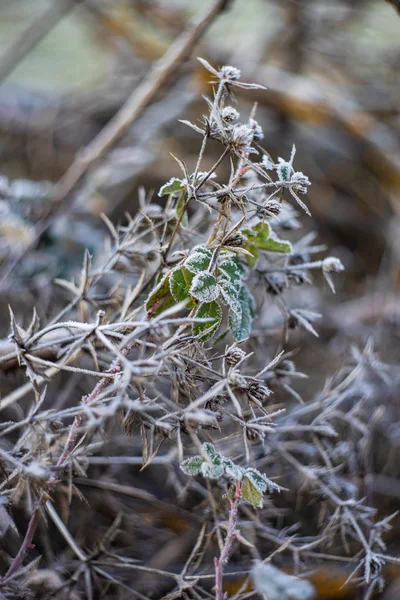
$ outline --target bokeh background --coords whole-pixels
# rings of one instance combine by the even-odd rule
[[[19,320],[28,320],[33,304],[46,317],[59,307],[54,278],[73,276],[80,267],[85,247],[93,253],[102,252],[105,233],[101,212],[116,221],[137,210],[140,186],[156,195],[160,186],[178,171],[170,152],[194,166],[199,147],[198,136],[177,119],[200,119],[205,106],[201,96],[210,92],[208,75],[194,57],[201,56],[216,65],[231,64],[241,69],[243,80],[265,85],[267,92],[238,90],[241,109],[248,114],[257,101],[257,118],[265,133],[264,145],[273,157],[288,157],[293,143],[297,146],[296,168],[306,173],[312,182],[307,201],[313,217],[301,219],[346,267],[346,274],[337,281],[337,294],[333,297],[323,284],[304,300],[322,313],[317,340],[294,335],[292,348],[303,347],[296,360],[299,368],[311,375],[300,391],[306,395],[342,365],[344,349],[353,344],[363,346],[371,337],[382,359],[395,364],[400,362],[400,19],[396,3],[377,0],[237,0],[213,23],[189,60],[178,69],[151,104],[110,151],[87,170],[80,186],[60,206],[53,206],[52,190],[80,152],[106,125],[185,26],[190,15],[211,3],[186,0],[1,0],[0,5],[0,311],[0,336],[8,336],[7,304],[11,304]],[[400,443],[398,431],[390,425],[399,417],[400,401],[395,392],[391,398],[381,398],[386,411],[374,425],[384,458],[372,486],[383,512],[400,505],[399,461]],[[340,588],[342,574],[332,571],[319,577],[320,598],[353,598],[355,591]],[[18,373],[0,373],[0,387],[3,395],[15,386]],[[184,526],[175,521],[175,535],[179,536]],[[92,496],[92,507],[101,498]],[[397,571],[391,575],[396,586]]]

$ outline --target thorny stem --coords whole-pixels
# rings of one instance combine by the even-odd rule
[[[5,576],[0,579],[0,584],[3,584],[10,579],[11,579],[22,563],[25,555],[32,547],[32,540],[38,526],[40,518],[40,510],[38,506],[33,512],[31,516],[25,536],[20,548],[17,554],[13,560]]]
[[[235,495],[231,502],[228,530],[220,557],[215,559],[215,580],[216,600],[225,600],[226,596],[223,591],[223,576],[224,566],[228,561],[231,551],[233,543],[237,535],[236,526],[237,524],[238,508],[241,498],[241,489],[240,482],[236,481]]]
[[[181,213],[175,225],[174,229],[172,233],[166,250],[164,256],[164,260],[167,261],[168,255],[172,247],[173,242],[176,235],[181,224],[184,215],[187,209],[189,203],[193,196],[191,193],[186,200]],[[206,174],[203,178],[198,184],[195,189],[195,194],[203,186],[212,174],[224,159],[230,151],[230,147],[227,147],[213,166]]]
[[[18,552],[3,578],[0,578],[0,584],[3,584],[12,578],[22,563],[26,554],[32,547],[32,541],[40,521],[40,508],[47,499],[47,494],[42,494],[38,501],[38,505],[32,513],[24,539]],[[60,467],[62,467],[73,450],[79,433],[79,428],[86,416],[83,410],[76,415],[72,424],[63,450],[57,462],[55,470],[50,479],[50,490],[53,490],[60,478]],[[119,357],[113,363],[103,378],[98,382],[89,395],[82,397],[82,405],[89,405],[96,399],[109,382],[109,375],[118,373],[121,369]],[[121,352],[126,356],[131,348],[133,342],[125,347]]]

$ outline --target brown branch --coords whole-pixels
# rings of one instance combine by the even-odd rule
[[[400,16],[400,0],[385,0],[389,3],[390,3]]]
[[[211,23],[229,5],[229,0],[216,0],[211,7],[204,14],[198,15],[190,21],[186,29],[171,45],[162,58],[155,63],[140,85],[133,92],[121,108],[92,141],[77,156],[75,160],[55,187],[50,200],[51,208],[42,222],[38,224],[35,238],[32,243],[21,252],[9,266],[3,276],[1,283],[5,281],[26,254],[37,242],[50,225],[54,216],[60,212],[65,202],[76,188],[89,168],[100,159],[119,141],[145,109],[156,97],[160,90],[172,77],[179,67],[189,56],[197,43]]]
[[[252,98],[261,105],[276,108],[294,119],[310,122],[316,125],[338,124],[364,144],[368,150],[366,160],[370,169],[379,177],[385,174],[384,184],[397,191],[400,189],[400,146],[395,136],[389,127],[377,120],[350,97],[346,97],[335,87],[328,88],[311,79],[301,75],[293,74],[275,67],[258,68],[256,80],[267,88],[267,93],[260,94],[256,89],[251,92]],[[239,96],[243,93],[240,88],[236,92]]]
[[[22,59],[26,57],[41,41],[57,24],[74,7],[76,3],[70,0],[54,1],[51,7],[41,12],[38,17],[23,30],[0,58],[0,81],[4,80],[14,69]]]
[[[40,507],[47,501],[48,497],[46,493],[42,493],[38,501],[38,504],[32,513],[24,539],[18,552],[12,561],[7,573],[0,580],[0,584],[4,584],[14,575],[21,565],[24,559],[25,555],[32,547],[32,541],[40,521]],[[72,424],[62,452],[56,464],[56,468],[49,481],[49,492],[54,489],[61,477],[61,471],[66,462],[73,451],[79,433],[79,429],[86,415],[83,409],[81,412],[76,415]],[[94,402],[98,397],[102,391],[109,383],[109,377],[103,377],[96,385],[90,394],[82,397],[81,404],[87,406]],[[120,359],[116,358],[107,373],[107,375],[117,373],[121,370]],[[122,354],[126,356],[129,352],[133,343],[128,344],[121,350]]]

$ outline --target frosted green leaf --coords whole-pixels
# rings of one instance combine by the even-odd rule
[[[213,479],[217,479],[223,475],[224,473],[224,468],[222,464],[218,465],[211,465],[205,461],[204,461],[201,467],[201,472],[203,476],[209,478]]]
[[[203,303],[200,307],[197,313],[197,317],[202,318],[211,318],[214,320],[206,323],[194,323],[192,329],[193,335],[198,336],[202,334],[198,339],[201,343],[206,341],[215,334],[219,327],[222,319],[222,312],[221,308],[217,302],[214,301],[209,303]]]
[[[169,181],[160,188],[158,195],[160,197],[171,194],[177,194],[183,192],[185,189],[183,182],[180,178],[172,177]]]
[[[243,498],[249,502],[254,508],[261,508],[263,505],[263,496],[262,494],[249,478],[245,474],[241,488]]]
[[[193,278],[193,274],[188,271],[183,267],[176,267],[171,273],[169,283],[171,292],[176,301],[178,302],[186,300],[190,300],[189,291],[191,283]],[[194,304],[190,301],[187,306],[189,307]]]
[[[221,455],[220,454],[216,449],[214,445],[208,442],[204,442],[203,445],[204,450],[209,458],[213,462],[219,458],[221,459]]]
[[[211,273],[203,272],[199,272],[193,279],[190,289],[190,295],[192,296],[201,302],[211,302],[217,299],[219,295],[219,289],[215,277]]]
[[[148,316],[153,317],[161,313],[175,304],[175,301],[170,291],[169,281],[170,273],[167,273],[160,281],[154,289],[150,293],[146,302],[146,309],[148,313]]]
[[[271,234],[270,225],[269,227],[268,223],[259,222],[250,229],[246,229],[241,232],[246,236],[249,241],[253,243],[258,247],[262,249],[264,244],[269,238]]]
[[[212,478],[215,479],[221,477],[224,473],[225,468],[224,461],[222,456],[215,448],[211,443],[204,443],[203,447],[211,462],[204,461],[201,467],[201,471],[204,477]]]
[[[244,471],[240,466],[234,464],[232,460],[228,459],[224,459],[225,473],[230,477],[237,481],[241,481]]]
[[[176,214],[178,219],[182,217],[181,224],[185,227],[187,226],[189,221],[187,212],[183,213],[185,206],[185,200],[184,195],[181,195],[176,205]]]
[[[243,285],[240,292],[238,300],[240,305],[240,310],[236,312],[232,310],[229,311],[229,325],[233,335],[238,340],[246,339],[250,335],[253,316],[254,316],[254,311],[253,309],[254,301],[246,286]]]
[[[289,242],[279,240],[272,232],[268,224],[260,222],[250,229],[244,230],[243,232],[247,237],[247,241],[243,247],[251,253],[254,257],[246,256],[249,265],[252,269],[256,265],[260,250],[271,252],[287,253],[291,252],[292,248]]]
[[[220,287],[220,292],[223,299],[224,304],[228,305],[232,311],[238,314],[241,312],[241,305],[239,301],[240,288],[239,290],[233,286],[232,286],[230,282],[226,281],[225,282],[221,282]]]
[[[204,246],[198,246],[193,249],[191,253],[185,262],[185,267],[190,271],[195,274],[207,271],[212,257],[212,253],[209,249]]]
[[[201,467],[204,462],[204,458],[199,455],[188,458],[183,461],[180,465],[181,470],[187,475],[192,476],[198,475],[201,471]]]
[[[258,248],[255,243],[247,242],[244,247],[252,255],[246,255],[246,259],[249,266],[252,269],[256,266],[259,256],[260,253]]]
[[[234,287],[239,291],[241,286],[241,274],[237,265],[232,259],[223,263],[219,268],[219,281],[223,286],[222,281],[227,281]]]
[[[254,486],[262,493],[267,492],[271,493],[275,491],[280,492],[282,488],[278,484],[269,479],[263,474],[256,469],[248,468],[245,472],[244,476],[251,480]]]
[[[290,243],[271,236],[266,242],[262,249],[269,252],[288,253],[292,252],[292,247]]]
[[[277,174],[280,181],[285,181],[285,182],[290,180],[293,169],[291,165],[287,162],[282,160],[283,159],[277,159],[280,161],[277,170]]]
[[[261,493],[265,492],[267,490],[267,486],[261,473],[260,473],[255,469],[247,469],[245,473],[245,475],[252,483]]]

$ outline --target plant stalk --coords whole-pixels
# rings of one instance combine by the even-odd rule
[[[238,508],[241,498],[241,489],[240,482],[236,481],[235,495],[231,502],[228,531],[220,557],[215,559],[215,582],[216,600],[225,600],[226,596],[223,591],[223,578],[224,566],[228,561],[231,551],[233,543],[237,535],[236,524],[237,526]]]

